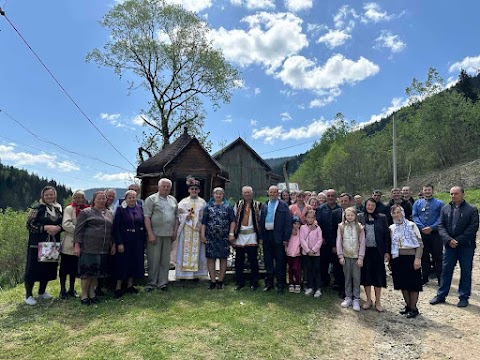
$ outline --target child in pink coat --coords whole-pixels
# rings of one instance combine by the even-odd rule
[[[287,257],[288,270],[289,282],[289,293],[300,293],[301,269],[300,263],[301,257],[301,250],[299,229],[301,224],[299,216],[292,216],[292,231],[291,236],[287,245],[285,245],[285,249]]]
[[[300,231],[300,241],[302,249],[302,254],[305,255],[303,259],[306,261],[307,277],[307,287],[305,290],[305,295],[309,296],[313,293],[315,298],[322,296],[320,285],[321,287],[320,266],[320,251],[323,240],[322,232],[320,227],[316,222],[315,210],[309,210],[305,215],[306,224],[301,226]]]

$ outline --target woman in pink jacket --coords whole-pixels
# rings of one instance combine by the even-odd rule
[[[307,287],[305,290],[305,295],[309,296],[313,293],[315,298],[322,296],[320,285],[321,287],[320,268],[320,249],[323,242],[322,232],[320,227],[316,222],[315,210],[308,210],[305,216],[306,224],[301,226],[300,231],[300,241],[302,249],[302,254],[305,255],[303,259],[306,261],[307,277]]]

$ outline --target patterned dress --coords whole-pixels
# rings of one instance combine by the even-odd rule
[[[230,252],[230,245],[228,238],[231,223],[235,221],[235,218],[233,208],[228,205],[222,204],[210,204],[212,205],[207,205],[204,211],[202,222],[206,227],[205,235],[207,240],[206,249],[206,258],[227,258]]]

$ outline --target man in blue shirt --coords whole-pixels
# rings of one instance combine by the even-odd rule
[[[413,206],[412,219],[420,230],[424,247],[422,258],[422,277],[424,285],[428,283],[430,272],[430,256],[431,256],[435,267],[435,271],[439,286],[442,270],[443,243],[439,235],[438,230],[440,219],[441,210],[445,204],[443,201],[434,198],[433,193],[434,188],[430,183],[422,187],[423,198],[416,201]]]
[[[263,245],[264,259],[266,271],[264,291],[270,291],[274,285],[274,275],[277,281],[277,285],[278,293],[283,294],[286,286],[286,263],[285,244],[287,244],[290,238],[292,229],[292,218],[287,204],[282,200],[278,200],[278,188],[271,185],[268,191],[269,200],[262,206],[260,214],[260,234]]]

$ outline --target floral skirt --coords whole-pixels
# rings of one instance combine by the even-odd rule
[[[95,254],[81,253],[78,263],[78,277],[82,279],[95,278],[105,278],[110,276],[111,260],[111,256],[108,254]]]

